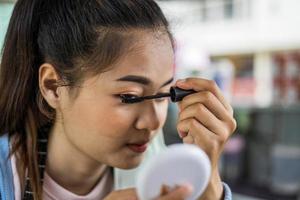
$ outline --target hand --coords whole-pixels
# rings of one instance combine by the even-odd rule
[[[138,200],[137,193],[136,195],[136,190],[133,188],[128,188],[130,189],[126,189],[113,191],[107,196],[102,200]]]
[[[188,78],[185,80],[180,80],[176,82],[176,86],[183,89],[192,89],[198,92],[187,96],[182,101],[178,103],[180,112],[179,114],[177,126],[178,131],[184,143],[195,144],[205,151],[211,161],[212,169],[211,179],[207,188],[202,197],[205,199],[222,199],[223,189],[218,170],[218,161],[223,150],[225,143],[236,128],[236,122],[233,116],[233,110],[229,103],[225,99],[214,81],[197,78]]]
[[[187,198],[192,192],[193,190],[191,186],[187,185],[185,186],[180,186],[174,189],[175,190],[170,190],[167,188],[163,187],[161,192],[160,197],[159,197],[154,200],[183,200]],[[104,198],[104,200],[138,200],[137,193],[136,195],[136,191],[134,188],[130,188],[130,189],[119,190],[111,192],[109,195]]]
[[[184,200],[189,197],[192,193],[193,192],[193,188],[191,185],[187,184],[185,185],[175,187],[177,188],[171,189],[165,185],[162,186],[161,190],[160,197],[159,197],[154,200]]]

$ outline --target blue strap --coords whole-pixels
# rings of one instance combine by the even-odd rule
[[[13,175],[12,171],[11,160],[8,158],[10,149],[9,145],[9,141],[8,134],[6,134],[0,137],[0,195],[1,193],[0,198],[2,200],[14,200],[14,190]]]
[[[223,182],[224,194],[224,200],[232,200],[232,193],[230,188],[227,184]]]

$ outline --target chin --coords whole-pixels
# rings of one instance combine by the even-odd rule
[[[123,159],[119,161],[123,161],[122,162],[116,163],[113,165],[111,166],[118,168],[126,170],[133,169],[139,166],[141,163],[144,157],[145,156],[137,156],[139,157],[134,157],[123,160]]]

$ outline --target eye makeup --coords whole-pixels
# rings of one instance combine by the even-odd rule
[[[169,93],[162,93],[154,95],[147,96],[137,97],[133,95],[120,95],[122,103],[130,104],[142,102],[142,101],[147,100],[156,99],[161,98],[170,97],[172,102],[176,102],[180,101],[186,96],[197,92],[193,90],[184,90],[180,88],[176,87],[171,87]]]

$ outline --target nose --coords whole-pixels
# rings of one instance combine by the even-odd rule
[[[146,101],[142,103],[140,113],[138,118],[136,122],[136,128],[140,130],[145,129],[146,129],[149,131],[157,130],[160,126],[161,122],[160,121],[160,108],[154,101],[150,100],[151,101]]]

